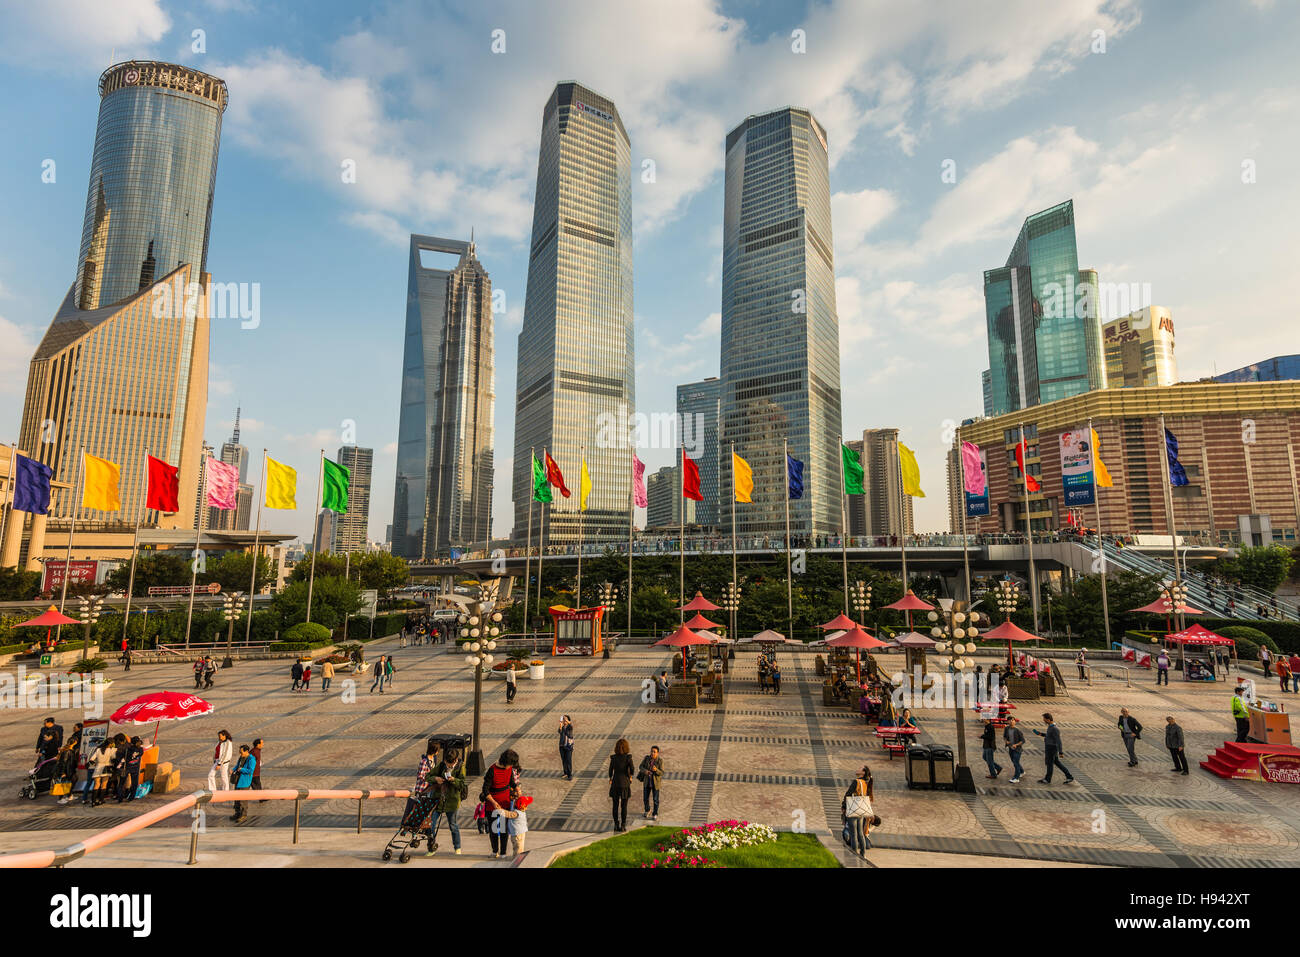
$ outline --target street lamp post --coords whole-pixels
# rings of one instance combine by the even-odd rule
[[[1017,607],[1019,599],[1019,585],[1011,581],[1005,579],[998,582],[998,589],[994,592],[998,610],[1004,614],[1004,620],[1009,622]],[[1014,667],[1010,645],[1008,641],[1008,668]]]
[[[975,793],[973,777],[967,763],[963,693],[967,685],[966,674],[973,673],[974,660],[967,656],[975,650],[974,639],[978,637],[978,630],[974,625],[974,618],[958,608],[959,602],[953,601],[940,619],[940,612],[932,611],[926,614],[932,624],[931,636],[936,639],[935,653],[947,656],[954,683],[954,694],[953,698],[958,750],[958,758],[955,779],[955,790],[965,793]]]
[[[599,604],[607,614],[611,611],[618,594],[618,588],[608,581],[602,584],[598,592]],[[608,639],[602,642],[602,657],[606,659],[610,658],[611,651]]]
[[[720,606],[729,613],[729,633],[732,643],[729,647],[729,657],[734,656],[734,643],[737,639],[737,617],[742,589],[737,582],[733,581],[725,583]]]
[[[242,615],[244,604],[244,596],[241,592],[228,593],[224,598],[223,609],[224,618],[228,623],[228,630],[226,656],[222,664],[223,670],[233,667],[232,651],[233,647],[233,632],[234,624]]]
[[[1181,610],[1186,604],[1188,592],[1180,580],[1176,579],[1167,583],[1162,587],[1161,602],[1165,609],[1171,631],[1180,631],[1182,627]],[[1186,675],[1185,643],[1179,642],[1181,665]]]
[[[862,581],[855,581],[850,589],[850,596],[851,604],[856,614],[861,618],[871,608],[872,598],[872,586]]]
[[[98,621],[103,607],[102,598],[81,597],[80,601],[79,620],[84,624],[83,645],[81,658],[83,662],[87,660],[92,625]]]
[[[466,663],[474,669],[475,680],[473,729],[471,749],[466,761],[466,772],[472,776],[484,773],[483,755],[480,746],[482,683],[485,669],[492,665],[495,657],[490,653],[496,649],[496,638],[500,633],[502,617],[500,612],[495,610],[495,599],[486,602],[482,599],[458,617],[460,637],[471,639],[463,646],[467,649]]]

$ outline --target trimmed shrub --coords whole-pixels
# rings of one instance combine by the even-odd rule
[[[302,643],[305,647],[309,644],[328,644],[331,637],[329,629],[324,626],[314,622],[303,622],[294,625],[287,629],[281,636],[281,644],[291,644]]]
[[[1233,625],[1219,629],[1215,632],[1223,637],[1235,639],[1238,658],[1247,661],[1257,660],[1260,646],[1265,645],[1276,655],[1280,650],[1273,638],[1257,628],[1243,625]]]

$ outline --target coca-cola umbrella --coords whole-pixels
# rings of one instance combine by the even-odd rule
[[[689,646],[696,645],[707,645],[712,643],[713,638],[701,636],[685,626],[681,626],[670,635],[652,644],[682,649],[683,678],[687,678],[686,655],[684,649]]]
[[[855,625],[841,635],[827,640],[826,645],[834,647],[851,647],[855,649],[855,659],[856,677],[860,685],[860,650],[865,649],[886,647],[888,643],[876,638]]]
[[[1012,647],[1012,642],[1019,641],[1038,640],[1038,637],[1020,628],[1008,619],[1001,624],[979,636],[981,640],[1006,640],[1008,644],[1008,667],[1014,667]]]
[[[207,701],[189,693],[164,691],[143,695],[122,706],[110,716],[110,722],[118,724],[142,724],[155,723],[154,744],[157,738],[158,726],[162,721],[179,721],[210,714],[214,711],[213,705]]]

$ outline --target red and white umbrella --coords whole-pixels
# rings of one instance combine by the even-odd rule
[[[154,739],[156,743],[158,725],[163,721],[181,721],[192,717],[210,715],[214,710],[213,704],[190,693],[168,692],[156,692],[141,696],[121,707],[110,716],[110,722],[118,724],[156,724]]]

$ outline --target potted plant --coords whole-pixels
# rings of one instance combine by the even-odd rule
[[[529,680],[539,680],[544,678],[544,672],[545,662],[539,658],[534,658],[528,662]]]

